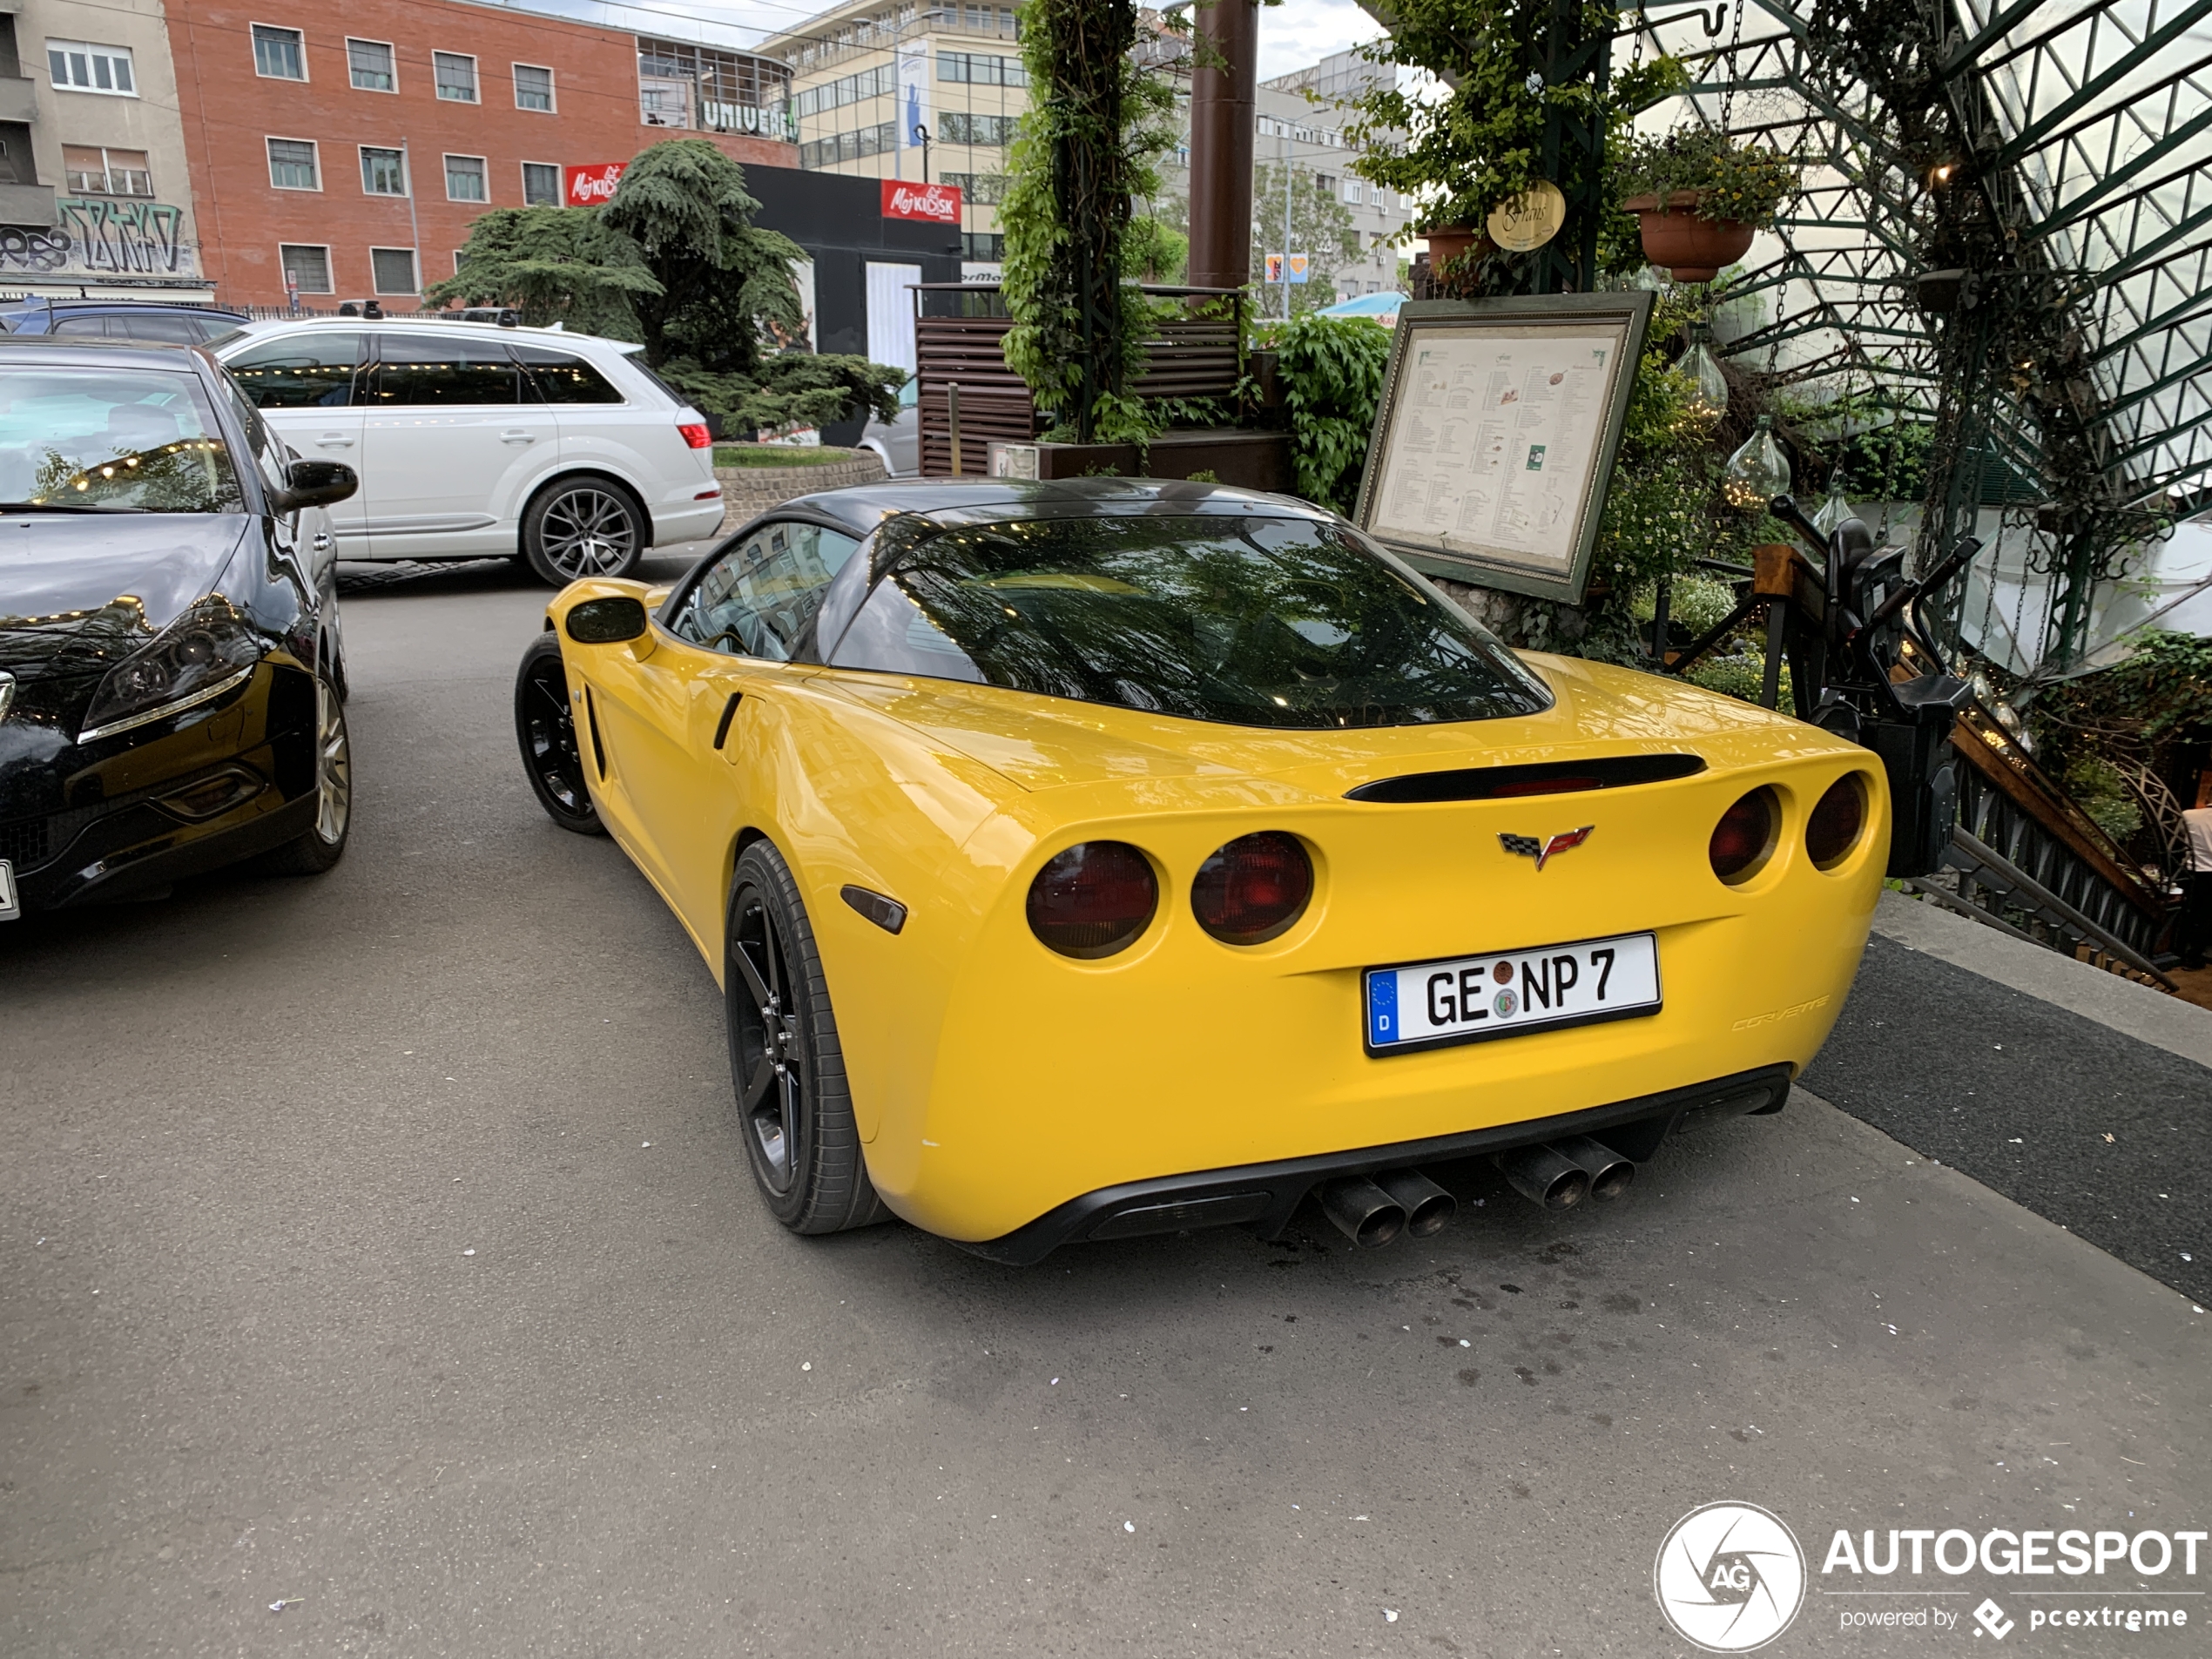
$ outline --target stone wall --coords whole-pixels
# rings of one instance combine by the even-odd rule
[[[859,450],[844,461],[780,468],[751,466],[715,468],[715,475],[724,487],[725,511],[719,534],[727,534],[761,513],[796,497],[825,490],[881,481],[887,475],[873,451]]]

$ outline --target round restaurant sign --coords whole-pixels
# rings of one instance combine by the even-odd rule
[[[1500,248],[1513,252],[1526,252],[1544,245],[1555,236],[1563,225],[1567,207],[1561,190],[1549,181],[1538,181],[1526,192],[1501,204],[1487,216],[1487,229],[1490,238]]]

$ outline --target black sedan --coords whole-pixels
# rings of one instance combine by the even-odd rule
[[[352,796],[343,706],[344,675],[327,506],[355,492],[355,475],[341,463],[294,458],[213,360],[196,347],[0,339],[0,918],[162,887],[176,878],[258,854],[279,873],[316,873],[334,865],[345,847]]]

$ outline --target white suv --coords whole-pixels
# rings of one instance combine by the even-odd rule
[[[347,462],[361,477],[360,493],[331,512],[339,558],[375,561],[516,556],[555,586],[584,577],[629,575],[649,547],[711,536],[724,510],[706,420],[635,358],[638,346],[554,330],[424,319],[320,318],[251,323],[212,347],[277,432],[302,456]]]

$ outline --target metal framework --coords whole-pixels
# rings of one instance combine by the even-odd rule
[[[1735,7],[1638,16],[1641,50],[1669,51],[1692,69],[1685,100],[1697,118],[1739,134],[1762,134],[1804,164],[1805,191],[1730,293],[1741,326],[1727,347],[1746,367],[1771,370],[1815,403],[1851,392],[1855,417],[1927,421],[1935,432],[1917,558],[1925,566],[1957,534],[1976,529],[1988,543],[1947,618],[1958,641],[2029,678],[2064,673],[2080,664],[2104,607],[2177,516],[2202,507],[2212,476],[2212,0],[1735,0]]]

